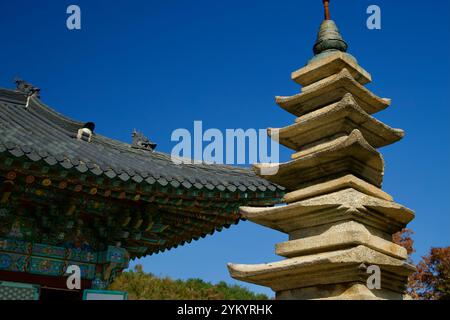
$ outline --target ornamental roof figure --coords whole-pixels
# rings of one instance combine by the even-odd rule
[[[133,148],[138,149],[150,151],[154,151],[156,149],[157,145],[149,140],[143,133],[138,131],[136,130],[137,129],[133,130],[132,136],[133,140],[132,145]]]
[[[27,95],[28,96],[36,95],[36,97],[40,98],[40,88],[36,87],[29,83],[24,80],[20,79],[21,78],[16,78],[15,81],[16,85],[16,89],[21,92]]]

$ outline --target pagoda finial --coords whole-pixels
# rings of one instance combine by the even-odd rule
[[[346,43],[339,32],[335,22],[331,19],[330,14],[330,10],[329,6],[330,0],[322,0],[324,7],[324,20],[321,25],[317,39],[314,48],[314,54],[318,55],[323,52],[333,51],[337,51],[346,52],[348,47]]]
[[[330,0],[323,0],[324,8],[324,19],[327,20],[331,20],[330,15],[329,4]]]

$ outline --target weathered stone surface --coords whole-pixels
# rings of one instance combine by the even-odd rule
[[[363,246],[359,246],[351,249],[323,253],[288,259],[283,261],[265,264],[252,265],[228,264],[230,275],[235,279],[269,287],[277,292],[314,286],[348,283],[366,283],[368,278],[367,267],[374,264],[381,268],[381,288],[403,293],[407,277],[416,270],[413,266],[403,260],[396,259]]]
[[[390,104],[390,100],[378,97],[356,81],[347,69],[343,69],[339,74],[326,78],[311,86],[305,92],[289,97],[276,97],[276,101],[278,105],[287,111],[299,117],[328,105],[339,101],[348,93],[352,94],[360,107],[368,113],[372,114],[387,108]]]
[[[315,300],[404,300],[404,294],[384,289],[376,290],[369,290],[366,285],[359,283],[345,283],[347,284],[327,285],[323,285],[291,290],[279,291],[276,296],[278,300],[304,300],[308,299]]]
[[[342,37],[336,24],[333,20],[325,19],[321,24],[315,44],[313,48],[313,51],[316,57],[329,52],[336,52],[334,51],[346,52],[348,48],[348,45]]]
[[[337,51],[330,54],[326,57],[315,61],[292,73],[292,80],[305,87],[332,75],[339,73],[343,68],[347,69],[356,81],[363,85],[371,82],[371,75],[357,64],[355,60],[346,53]]]
[[[347,45],[333,21],[326,19],[322,23],[314,49],[315,55],[306,66],[292,74],[292,79],[303,86],[301,93],[288,97],[277,97],[276,102],[285,110],[298,117],[294,124],[280,129],[268,129],[268,133],[283,145],[296,151],[289,162],[278,164],[259,164],[254,166],[254,171],[265,178],[286,188],[288,192],[283,199],[288,205],[271,208],[241,207],[241,215],[250,221],[289,234],[289,241],[276,244],[276,254],[288,258],[284,261],[254,265],[229,265],[230,275],[236,279],[269,287],[275,291],[277,299],[361,300],[404,299],[405,287],[409,274],[416,270],[407,261],[407,250],[393,243],[391,235],[402,230],[414,217],[414,212],[394,202],[391,196],[381,190],[384,171],[384,159],[376,149],[396,142],[404,136],[403,130],[390,128],[370,115],[389,107],[391,100],[378,97],[363,86],[372,80],[370,74],[360,67],[354,57],[346,53]],[[369,265],[381,267],[381,290],[370,290],[367,285]]]
[[[345,189],[350,188],[354,189],[366,194],[385,200],[389,201],[393,201],[392,195],[391,196],[380,189],[352,175],[348,175],[343,177],[323,183],[318,184],[305,188],[288,193],[284,196],[283,201],[287,204],[311,198]]]
[[[330,226],[339,222],[350,221],[356,221],[377,229],[383,230],[387,233],[393,234],[399,231],[414,218],[414,212],[407,208],[396,203],[373,197],[352,189],[347,189],[279,207],[265,208],[243,207],[240,209],[242,216],[251,221],[264,226],[289,234],[295,231],[330,224]]]
[[[367,113],[359,106],[351,94],[346,94],[343,99],[339,102],[312,112],[297,119],[295,124],[281,129],[276,129],[280,144],[297,151],[304,150],[324,142],[332,140],[337,137],[349,135],[354,129],[358,129],[370,145],[377,148],[389,145],[400,140],[404,135],[403,130],[390,128]],[[273,129],[268,129],[269,136]]]
[[[362,245],[398,259],[407,260],[407,253],[406,249],[382,238],[371,234],[365,226],[356,222],[351,221],[338,224],[333,226],[323,233],[317,236],[308,237],[303,239],[294,240],[282,243],[276,245],[276,254],[285,257],[289,258],[318,253],[350,248]]]
[[[259,176],[268,171],[275,166],[278,167],[278,173],[274,175],[263,176],[268,180],[284,187],[289,191],[295,190],[331,180],[350,174],[355,175],[368,182],[378,187],[381,187],[384,171],[384,161],[380,153],[366,142],[359,130],[355,130],[348,136],[337,139],[317,148],[314,152],[310,150],[303,154],[299,154],[298,158],[289,162],[280,164],[258,164],[254,165],[254,169]]]

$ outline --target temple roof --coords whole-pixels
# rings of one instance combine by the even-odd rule
[[[70,119],[58,113],[46,105],[35,95],[29,97],[24,93],[13,90],[0,89],[0,153],[7,152],[17,157],[25,156],[34,161],[43,160],[52,166],[60,165],[64,169],[75,169],[82,173],[88,172],[97,176],[104,175],[111,179],[118,178],[125,182],[131,180],[137,183],[146,182],[150,184],[158,183],[163,186],[170,185],[175,188],[179,187],[233,192],[238,191],[280,191],[282,188],[259,177],[249,169],[220,165],[198,164],[184,164],[178,165],[172,162],[170,155],[160,152],[149,150],[108,138],[99,134],[94,133],[89,143],[84,139],[77,139],[78,130],[84,127],[85,123]]]
[[[63,116],[44,104],[38,97],[38,88],[21,86],[16,90],[0,89],[0,196],[0,209],[8,214],[0,233],[0,238],[5,237],[18,212],[27,212],[33,222],[46,227],[34,230],[23,240],[61,247],[72,246],[80,230],[85,243],[96,252],[106,250],[107,246],[120,246],[127,249],[133,259],[171,249],[229,227],[240,221],[239,207],[247,205],[258,206],[272,206],[280,202],[284,194],[283,188],[258,176],[251,169],[209,164],[177,164],[172,161],[170,155],[153,150],[157,146],[137,131],[133,131],[133,144],[127,144],[95,133],[95,124],[76,121]]]

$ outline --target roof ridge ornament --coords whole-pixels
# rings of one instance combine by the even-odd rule
[[[78,140],[83,140],[89,143],[91,142],[94,132],[95,128],[95,124],[93,122],[89,122],[85,124],[84,123],[83,127],[78,130],[77,137]]]
[[[16,84],[16,90],[25,94],[29,97],[36,96],[34,97],[40,98],[40,93],[41,89],[29,83],[24,80],[17,77],[13,80]]]
[[[133,138],[132,144],[132,148],[150,151],[154,151],[156,149],[157,145],[149,140],[143,133],[134,129],[132,133],[132,140]]]

